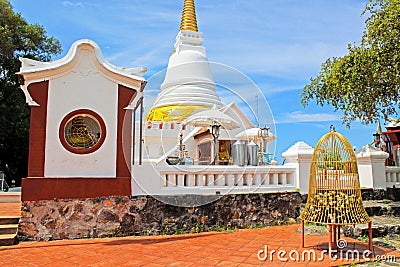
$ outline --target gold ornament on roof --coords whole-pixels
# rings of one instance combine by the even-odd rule
[[[194,0],[184,0],[184,5],[183,7],[181,21],[180,30],[188,30],[197,32],[198,31],[196,15],[195,8]]]
[[[337,225],[364,224],[372,222],[363,206],[356,157],[352,147],[346,138],[331,127],[331,131],[323,136],[318,142],[313,153],[310,169],[309,187],[307,203],[300,217],[301,220],[308,222]]]

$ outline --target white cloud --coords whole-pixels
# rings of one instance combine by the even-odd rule
[[[255,1],[250,5],[245,4],[244,1],[239,0],[235,2],[241,8],[235,8],[235,4],[218,6],[211,9],[199,10],[199,23],[204,34],[205,44],[208,50],[208,56],[212,60],[228,64],[248,73],[257,73],[283,77],[308,78],[315,75],[319,69],[321,63],[329,57],[343,55],[346,51],[347,43],[360,40],[363,18],[359,18],[363,5],[357,2],[351,3],[319,1]],[[219,14],[225,8],[230,15],[221,20]]]
[[[83,3],[81,2],[75,2],[67,1],[63,1],[62,4],[65,7],[79,7],[83,8],[85,7]]]
[[[159,58],[160,56],[160,49],[156,48],[148,51],[145,53],[137,57],[135,57],[129,65],[138,66],[152,66],[154,69],[154,66],[161,66],[159,65],[165,62],[160,62]],[[147,63],[151,63],[150,65]]]
[[[278,120],[274,123],[278,124],[289,123],[311,122],[322,122],[337,121],[341,121],[340,117],[334,114],[326,113],[315,113],[313,114],[309,113],[305,113],[301,111],[295,111],[293,112],[287,113],[282,120]]]
[[[203,32],[209,60],[231,65],[247,74],[254,73],[264,75],[304,80],[318,73],[320,66],[328,57],[343,55],[346,51],[347,43],[359,40],[362,32],[363,19],[360,15],[363,3],[357,2],[347,3],[332,1],[311,2],[282,1],[278,0],[273,2],[256,0],[249,5],[243,0],[207,3],[197,2],[196,7],[199,29]],[[173,48],[174,38],[178,30],[182,3],[167,1],[121,1],[111,4],[102,1],[84,4],[93,11],[78,20],[68,12],[62,15],[74,25],[69,28],[78,29],[90,33],[88,37],[99,35],[104,39],[115,44],[111,49],[113,64],[124,66],[146,66],[149,70],[166,65]],[[62,1],[64,6],[75,6],[84,7],[83,2]],[[231,15],[221,17],[222,13]]]
[[[304,84],[293,85],[289,85],[271,86],[267,83],[269,82],[264,82],[256,85],[264,92],[266,98],[273,94],[278,94],[284,92],[294,91],[298,91],[302,89],[304,86]]]

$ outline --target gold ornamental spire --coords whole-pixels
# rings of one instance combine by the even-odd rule
[[[183,7],[181,21],[180,30],[188,30],[197,32],[198,30],[196,16],[195,9],[194,0],[184,0],[184,5]]]

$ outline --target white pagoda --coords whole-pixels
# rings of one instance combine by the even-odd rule
[[[235,136],[244,130],[256,127],[235,103],[225,105],[217,94],[205,48],[203,44],[202,32],[198,31],[194,0],[184,0],[180,28],[177,35],[173,53],[170,57],[164,80],[160,87],[160,91],[146,116],[142,138],[136,134],[135,138],[137,146],[141,139],[143,140],[143,164],[165,165],[167,156],[174,156],[177,152],[178,138],[182,132],[183,139],[180,143],[185,145],[188,157],[194,160],[194,164],[211,164],[214,153],[212,136],[209,129],[199,127],[183,126],[182,122],[190,116],[204,110],[218,109],[241,124],[238,129],[228,131],[222,129],[219,139],[218,152],[221,164],[229,164],[231,146],[236,140]],[[139,151],[135,151],[136,159],[140,158]],[[138,121],[135,126],[139,128]]]

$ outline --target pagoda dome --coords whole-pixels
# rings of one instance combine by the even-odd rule
[[[161,90],[167,89],[171,87],[179,86],[183,86],[188,83],[190,84],[195,83],[207,83],[211,90],[215,91],[215,85],[212,76],[208,60],[204,52],[194,50],[189,48],[176,52],[170,57],[164,81],[161,86]]]

